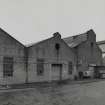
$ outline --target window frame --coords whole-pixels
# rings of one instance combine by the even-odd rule
[[[14,63],[14,58],[12,57],[4,56],[3,59],[3,77],[13,77],[14,66],[13,61]]]
[[[43,76],[44,74],[44,59],[42,58],[38,58],[37,61],[37,65],[36,63],[37,67],[36,66],[37,69],[37,75],[39,76]]]
[[[70,60],[68,63],[68,74],[71,75],[73,70],[73,64]]]

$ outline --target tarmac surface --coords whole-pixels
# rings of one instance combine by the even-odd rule
[[[105,80],[87,80],[83,81],[79,81],[73,82],[66,84],[52,84],[48,86],[36,86],[27,88],[15,89],[1,89],[0,92],[0,105],[105,105]]]

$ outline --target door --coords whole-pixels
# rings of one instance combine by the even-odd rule
[[[62,80],[62,64],[52,64],[52,73],[51,71],[52,80]]]

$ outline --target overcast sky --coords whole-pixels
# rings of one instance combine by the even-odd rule
[[[60,32],[63,38],[64,37],[76,35],[80,33],[86,32],[88,30],[92,28],[95,32],[97,35],[97,40],[105,40],[105,0],[0,0],[0,27],[13,36],[17,39],[24,44],[29,44],[27,43],[35,42],[51,37],[54,32]]]

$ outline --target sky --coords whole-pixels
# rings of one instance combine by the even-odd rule
[[[89,30],[89,29],[93,29],[95,31],[97,39],[97,41],[104,40],[105,40],[105,0],[0,0],[0,27],[6,31],[8,33],[24,44],[29,44],[31,43],[40,41],[47,38],[51,37],[53,33],[58,32],[62,35],[62,38],[66,37],[80,34],[85,32]]]

